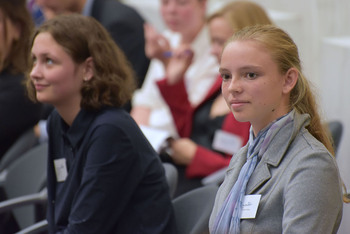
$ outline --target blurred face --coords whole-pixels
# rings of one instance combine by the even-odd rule
[[[289,89],[285,81],[286,75],[281,74],[278,69],[277,65],[272,59],[268,51],[259,44],[253,41],[237,41],[229,43],[224,49],[221,60],[220,69],[220,73],[223,79],[222,84],[222,92],[229,107],[238,121],[244,122],[249,121],[252,125],[255,135],[263,128],[274,120],[288,112]]]
[[[175,32],[178,32],[182,34],[188,33],[194,30],[197,31],[197,28],[202,26],[204,22],[205,18],[206,10],[206,0],[161,0],[161,13],[164,20],[169,29]]]
[[[78,2],[82,2],[79,0],[36,0],[36,2],[38,5],[46,10],[46,9],[51,13],[55,15],[67,12],[73,12],[80,13],[81,10],[79,6]]]
[[[35,87],[38,101],[54,105],[56,108],[62,106],[60,105],[74,104],[80,105],[81,96],[80,91],[83,81],[84,69],[83,64],[79,65],[74,62],[71,57],[53,38],[50,33],[42,32],[35,37],[32,49],[33,67],[30,74],[30,77]]]
[[[20,35],[20,30],[19,26],[15,25],[3,12],[0,8],[0,64],[2,64],[8,56],[11,49],[14,41],[19,39]],[[1,71],[1,66],[0,69]]]
[[[220,59],[223,48],[226,41],[226,40],[230,38],[234,32],[231,26],[224,17],[216,17],[211,20],[208,25],[211,41],[211,52],[217,59],[220,63]]]

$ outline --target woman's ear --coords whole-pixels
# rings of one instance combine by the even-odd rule
[[[92,57],[89,57],[85,60],[84,65],[85,65],[84,69],[83,80],[85,81],[89,81],[94,75],[94,63]]]
[[[286,72],[286,73],[284,77],[283,92],[284,94],[291,92],[292,88],[293,89],[297,82],[299,75],[299,73],[297,69],[293,67]]]

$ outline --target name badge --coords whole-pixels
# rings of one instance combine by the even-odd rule
[[[256,216],[257,211],[261,196],[260,194],[256,195],[245,195],[243,202],[243,205],[241,215],[241,219],[254,219]]]
[[[224,131],[220,130],[216,130],[214,136],[213,142],[212,145],[213,149],[232,155],[238,151],[242,146],[242,138],[234,134]]]
[[[67,167],[66,163],[66,159],[64,158],[60,158],[62,159],[56,159],[54,160],[54,164],[56,176],[57,182],[61,182],[65,181],[68,175]]]

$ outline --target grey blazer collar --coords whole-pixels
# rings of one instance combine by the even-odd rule
[[[270,167],[278,167],[285,154],[286,151],[296,136],[300,131],[300,129],[304,127],[309,124],[309,116],[305,114],[304,115],[298,114],[296,111],[294,114],[294,121],[287,125],[279,131],[270,144],[268,149],[258,164],[249,181],[246,192],[251,195],[254,191],[271,178]],[[246,157],[248,149],[248,145],[246,145],[236,154],[230,164],[225,177],[229,177],[232,183],[231,188],[237,179],[239,175],[240,170],[243,166],[246,161]]]

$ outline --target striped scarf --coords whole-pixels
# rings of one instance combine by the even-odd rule
[[[246,163],[242,167],[237,180],[230,192],[217,216],[212,230],[211,231],[212,234],[240,234],[240,220],[244,196],[245,196],[246,188],[248,182],[258,162],[266,151],[270,143],[279,130],[289,123],[293,121],[294,111],[292,111],[271,123],[259,132],[255,139],[251,126]]]

